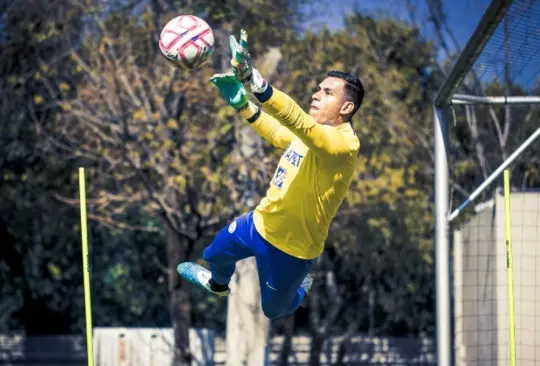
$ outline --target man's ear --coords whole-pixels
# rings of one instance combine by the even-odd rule
[[[348,114],[352,113],[352,112],[354,108],[354,103],[350,101],[346,101],[342,106],[340,112],[342,114]]]

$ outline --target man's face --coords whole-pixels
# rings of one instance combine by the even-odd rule
[[[332,123],[332,124],[338,120],[340,116],[345,102],[346,104],[345,87],[345,81],[339,78],[332,77],[328,77],[319,84],[319,90],[312,95],[312,102],[308,113],[319,123]]]

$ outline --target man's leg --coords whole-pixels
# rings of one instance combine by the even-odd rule
[[[203,252],[203,258],[209,265],[210,271],[196,264],[187,262],[181,263],[178,268],[178,272],[187,280],[202,286],[211,292],[221,296],[226,296],[229,292],[228,284],[235,270],[236,262],[250,256],[255,255],[244,238],[250,230],[250,213],[237,219],[222,229],[216,236],[212,243]]]
[[[256,256],[261,290],[262,304],[263,311],[268,318],[274,319],[294,313],[299,307],[306,295],[305,290],[301,287],[305,279],[309,282],[308,287],[311,287],[311,279],[306,277],[313,263],[313,260],[305,260],[293,257],[279,250],[259,237],[256,248]]]
[[[212,275],[212,280],[219,285],[228,285],[233,274],[234,274],[236,262],[254,255],[248,243],[246,243],[245,238],[250,229],[251,223],[250,219],[251,213],[237,219],[221,230],[215,238],[211,245],[206,248],[203,253],[203,259],[209,264]]]

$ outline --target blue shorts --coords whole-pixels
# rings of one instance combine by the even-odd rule
[[[296,258],[281,251],[262,238],[255,228],[253,220],[253,211],[238,218],[220,231],[215,238],[211,245],[206,248],[203,253],[203,259],[209,264],[213,280],[219,284],[228,284],[235,270],[235,265],[237,261],[253,256],[256,258],[260,284],[263,311],[268,318],[272,319],[294,313],[300,305],[306,294],[300,286],[303,280],[311,268],[314,261]]]

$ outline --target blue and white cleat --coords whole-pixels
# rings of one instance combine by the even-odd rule
[[[299,286],[305,291],[307,297],[311,289],[313,283],[313,279],[311,276],[307,275],[306,276],[302,282],[303,283]]]
[[[308,306],[308,301],[307,296],[309,293],[311,289],[313,283],[313,279],[310,275],[306,275],[300,286],[305,292],[305,296],[301,304],[300,303],[300,307],[305,308]]]
[[[216,295],[221,297],[225,297],[230,294],[230,290],[227,286],[227,290],[214,290],[212,286],[211,279],[211,272],[202,266],[195,263],[189,262],[182,262],[177,267],[177,271],[181,277],[190,282],[194,284],[202,287],[209,292]]]

